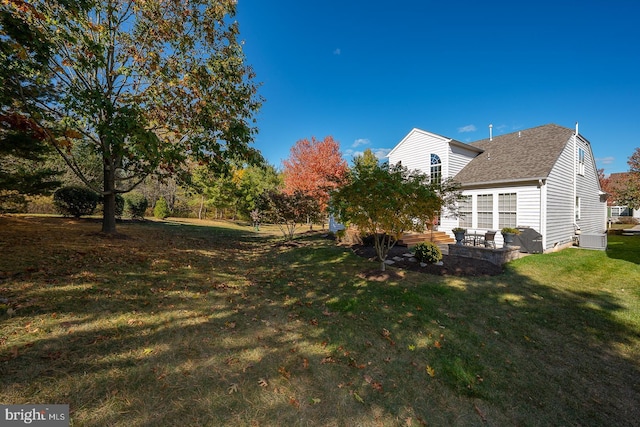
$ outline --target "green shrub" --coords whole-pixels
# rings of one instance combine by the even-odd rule
[[[95,192],[87,188],[78,186],[67,186],[56,190],[53,196],[53,202],[56,209],[59,213],[65,216],[72,216],[78,218],[82,216],[93,214],[100,200],[100,196]]]
[[[442,254],[438,246],[431,242],[422,242],[414,246],[412,250],[414,256],[418,261],[426,263],[434,263],[439,262],[442,258]]]
[[[167,218],[170,214],[169,208],[166,200],[164,197],[160,197],[157,201],[155,206],[154,209],[154,217],[158,219],[163,219]]]
[[[504,234],[520,234],[520,230],[516,229],[518,228],[505,227],[501,229],[501,233]]]
[[[134,192],[135,193],[129,193],[124,196],[125,203],[124,210],[124,215],[134,219],[143,219],[145,215],[146,210],[148,207],[148,200],[142,194]]]

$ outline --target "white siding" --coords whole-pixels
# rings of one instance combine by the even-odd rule
[[[573,180],[575,177],[575,153],[574,144],[571,139],[565,147],[551,171],[547,180],[547,232],[545,238],[545,250],[551,249],[557,245],[562,245],[570,242],[575,234],[574,223],[574,213],[575,199],[573,187]]]
[[[581,200],[581,219],[577,221],[583,233],[603,233],[606,229],[605,219],[603,215],[603,211],[606,203],[602,202],[599,194],[600,188],[595,161],[589,143],[581,138],[577,138],[577,146],[585,151],[585,160],[584,175],[576,175],[576,187],[577,195]]]
[[[461,147],[454,145],[450,145],[448,164],[448,169],[445,176],[448,177],[452,177],[459,173],[472,159],[478,155],[478,153],[474,151],[465,149]],[[443,168],[443,174],[446,172]]]
[[[529,185],[531,186],[517,187],[516,191],[518,195],[518,219],[517,223],[518,227],[529,227],[534,229],[542,234],[541,213],[541,199],[540,195],[541,189],[538,185]]]
[[[418,169],[425,173],[430,173],[430,154],[438,154],[444,166],[447,156],[448,143],[444,138],[414,129],[389,153],[389,164],[395,164],[401,161],[403,166],[411,170]]]
[[[403,166],[411,170],[417,169],[429,175],[430,171],[431,154],[435,154],[439,156],[442,164],[442,177],[445,178],[451,177],[458,173],[476,154],[474,151],[455,146],[449,144],[450,139],[414,128],[389,154],[389,164],[395,164],[401,161]]]

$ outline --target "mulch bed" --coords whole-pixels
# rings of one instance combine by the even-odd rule
[[[397,278],[403,275],[393,270],[398,269],[415,271],[435,275],[468,276],[492,276],[501,274],[503,271],[502,267],[486,261],[462,257],[443,255],[443,265],[428,264],[422,268],[419,262],[410,262],[408,257],[402,255],[411,251],[406,247],[398,246],[394,246],[388,254],[387,259],[392,259],[399,256],[403,261],[396,261],[387,272],[381,272],[379,269],[366,272],[365,277],[371,280],[385,280],[388,278]],[[366,258],[374,262],[379,263],[376,255],[375,248],[370,246],[355,245],[351,247],[356,255]]]

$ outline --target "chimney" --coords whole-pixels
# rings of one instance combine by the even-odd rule
[[[489,140],[492,141],[492,130],[493,126],[491,123],[489,126]]]

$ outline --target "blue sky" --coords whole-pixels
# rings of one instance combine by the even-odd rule
[[[636,0],[602,1],[598,0],[514,1],[398,0],[394,2],[370,0],[239,0],[237,17],[248,63],[252,65],[261,84],[260,93],[266,100],[258,116],[256,146],[273,166],[279,167],[297,140],[331,135],[339,141],[345,158],[369,148],[383,156],[414,127],[466,142],[487,138],[490,123],[495,136],[552,122],[572,129],[578,121],[580,133],[591,142],[598,167],[607,173],[628,171],[627,159],[640,144],[640,2]]]

